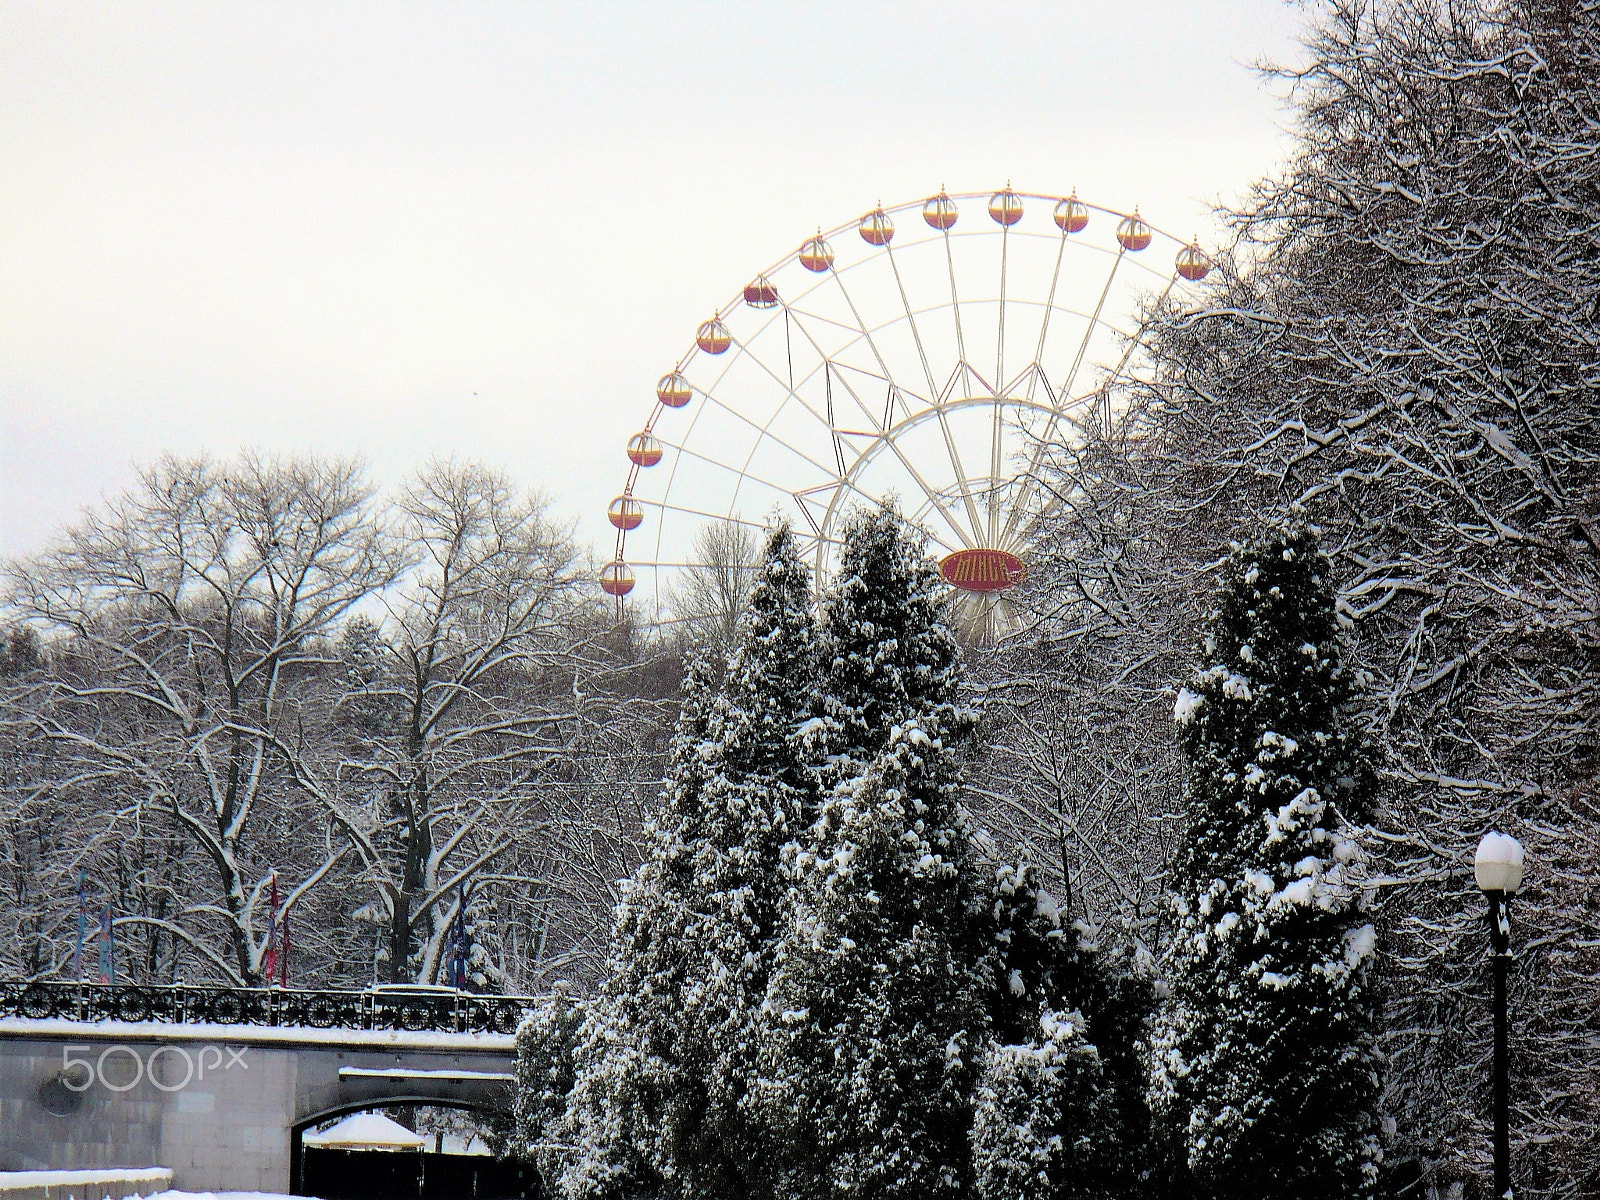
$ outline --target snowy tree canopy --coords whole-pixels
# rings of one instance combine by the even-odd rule
[[[673,752],[671,781],[646,861],[628,888],[620,912],[613,971],[593,1012],[580,1057],[581,1069],[575,1127],[588,1148],[562,1182],[569,1195],[587,1195],[621,1175],[603,1164],[636,1161],[673,1197],[718,1197],[751,1191],[759,1136],[749,1128],[744,1096],[754,1058],[752,1022],[765,994],[781,907],[780,854],[809,810],[811,773],[799,757],[799,729],[814,699],[816,675],[809,575],[789,527],[780,526],[768,538],[725,676],[713,691],[711,663],[692,666]]]
[[[1167,935],[1140,890],[1115,879],[1159,880],[1181,845],[1172,760],[1159,738],[1174,716],[1198,718],[1199,689],[1173,696],[1182,657],[1206,617],[1194,586],[1231,536],[1300,507],[1322,527],[1352,661],[1371,676],[1358,704],[1383,784],[1372,848],[1384,1000],[1385,1108],[1397,1125],[1388,1157],[1397,1179],[1440,1186],[1488,1173],[1489,1043],[1483,902],[1470,878],[1471,849],[1488,827],[1510,830],[1529,848],[1530,871],[1512,937],[1527,937],[1513,977],[1519,1114],[1511,1132],[1518,1195],[1576,1197],[1595,1187],[1593,1140],[1600,1106],[1589,1040],[1600,995],[1600,909],[1592,865],[1600,856],[1600,620],[1600,288],[1593,265],[1600,248],[1600,23],[1591,4],[1335,0],[1311,7],[1305,60],[1283,76],[1294,120],[1288,164],[1228,217],[1240,239],[1209,276],[1199,302],[1152,309],[1139,383],[1114,397],[1111,434],[1056,450],[1046,475],[1052,501],[1031,561],[1029,600],[1039,612],[1038,637],[999,658],[986,682],[999,723],[985,819],[1035,853],[1084,902],[1125,912],[1155,941]]]
[[[798,1196],[924,1196],[960,1194],[969,1179],[970,1095],[988,991],[983,883],[958,793],[957,745],[972,727],[972,715],[956,704],[960,658],[943,615],[942,586],[917,537],[888,506],[859,514],[847,526],[838,580],[823,602],[817,714],[803,730],[807,745],[820,750],[821,803],[816,819],[787,851],[794,896],[765,1003],[758,1096],[782,1169],[780,1194]]]
[[[1364,854],[1355,838],[1372,802],[1372,773],[1340,710],[1350,698],[1349,675],[1341,666],[1328,557],[1304,524],[1269,531],[1231,554],[1201,649],[1201,664],[1189,682],[1178,735],[1192,765],[1187,798],[1188,840],[1174,871],[1176,927],[1164,970],[1172,995],[1159,1012],[1151,1040],[1151,1103],[1159,1129],[1202,1194],[1217,1197],[1369,1196],[1377,1184],[1379,1083],[1370,974],[1375,929],[1361,910]]]

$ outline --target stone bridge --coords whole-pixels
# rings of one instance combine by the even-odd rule
[[[185,1020],[124,1020],[102,1015],[123,990],[54,985],[55,1010],[68,1015],[32,1016],[46,1006],[33,984],[31,1007],[17,1002],[14,985],[0,990],[0,1170],[171,1167],[178,1190],[293,1192],[298,1184],[301,1134],[316,1124],[350,1112],[390,1104],[419,1104],[508,1112],[513,1091],[515,1018],[532,1000],[424,995],[420,1006],[392,993],[249,993],[244,1015],[280,1020],[278,1024],[203,1021],[192,992],[164,1010],[144,996],[131,1006],[150,1017],[180,1013]],[[290,1025],[279,1019],[306,1011],[307,997],[329,999],[352,1028]],[[222,1014],[235,1016],[238,1004],[227,1003]],[[330,1011],[324,1004],[312,1010],[321,1019]],[[404,1025],[455,1025],[447,1028],[408,1028]]]

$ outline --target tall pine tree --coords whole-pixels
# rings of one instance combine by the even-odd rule
[[[754,1059],[752,1024],[765,994],[781,906],[779,857],[810,808],[811,774],[801,761],[796,730],[808,713],[816,681],[809,575],[788,526],[770,535],[722,688],[712,693],[705,668],[695,674],[674,750],[672,782],[651,851],[622,904],[613,974],[605,990],[587,1084],[601,1110],[590,1117],[589,1161],[575,1163],[564,1184],[571,1195],[602,1194],[629,1172],[619,1164],[638,1162],[632,1174],[653,1181],[667,1196],[711,1200],[760,1192],[758,1138],[746,1123],[754,1109],[743,1102]],[[628,1142],[627,1150],[605,1146],[613,1136]]]
[[[1305,524],[1273,527],[1229,557],[1204,639],[1202,665],[1179,695],[1175,712],[1181,745],[1192,762],[1186,804],[1189,838],[1174,871],[1176,929],[1166,967],[1172,995],[1157,1018],[1150,1048],[1152,1111],[1187,1188],[1200,1197],[1260,1200],[1368,1196],[1374,1189],[1380,1155],[1376,1106],[1379,1085],[1370,976],[1375,931],[1360,913],[1359,877],[1363,860],[1352,826],[1367,819],[1373,784],[1358,739],[1340,718],[1352,684],[1340,662],[1329,559]]]
[[[972,714],[958,703],[959,651],[943,619],[941,585],[920,544],[891,508],[859,514],[847,527],[835,589],[822,603],[822,680],[815,718],[802,728],[807,744],[818,757],[823,799],[817,818],[790,852],[793,907],[768,994],[757,1098],[782,1172],[777,1191],[788,1197],[923,1198],[964,1195],[970,1182],[971,1091],[984,1033],[991,967],[985,888],[958,795],[957,747],[972,729]]]

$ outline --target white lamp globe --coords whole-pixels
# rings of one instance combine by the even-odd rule
[[[1499,892],[1509,896],[1517,893],[1523,877],[1524,851],[1519,842],[1511,836],[1492,831],[1484,835],[1478,846],[1475,858],[1475,879],[1480,889],[1486,892]]]

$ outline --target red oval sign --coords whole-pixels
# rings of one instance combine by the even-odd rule
[[[954,551],[940,562],[940,573],[945,581],[960,589],[975,592],[991,592],[1005,589],[1023,581],[1026,576],[1026,567],[1018,557],[1006,551],[981,548]]]

